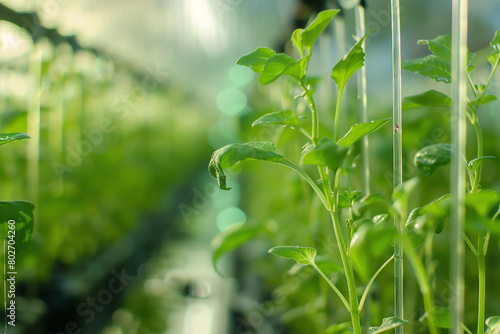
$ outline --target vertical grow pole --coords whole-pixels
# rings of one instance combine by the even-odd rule
[[[393,184],[394,190],[402,184],[402,147],[401,143],[402,137],[402,119],[401,114],[402,110],[401,85],[401,45],[400,22],[400,11],[399,0],[391,0],[391,23],[392,33],[393,89]],[[403,250],[402,243],[397,237],[395,241],[394,252],[394,312],[395,316],[403,319]],[[395,214],[394,223],[399,235],[403,233],[403,217],[399,217]],[[399,334],[403,333],[403,326],[395,328],[395,333]]]
[[[451,131],[452,147],[451,162],[451,191],[450,254],[450,271],[451,291],[449,303],[451,312],[452,326],[451,333],[464,333],[461,326],[464,309],[464,270],[463,266],[464,256],[464,242],[462,236],[464,228],[465,212],[464,202],[465,198],[465,166],[461,158],[465,156],[466,142],[466,121],[465,117],[466,87],[467,33],[467,0],[453,0],[452,11],[452,92],[452,108]]]
[[[367,99],[366,76],[366,66],[363,66],[358,72],[358,91],[359,109],[360,113],[359,116],[360,122],[364,123],[367,122]],[[362,146],[362,169],[363,191],[364,195],[369,195],[370,191],[369,180],[370,180],[369,165],[369,147],[368,136],[364,136],[361,140]],[[360,0],[355,10],[356,34],[359,41],[365,34],[365,15],[364,11],[365,5],[365,0]],[[364,50],[364,42],[362,46]]]
[[[28,188],[27,192],[28,198],[36,207],[38,202],[39,162],[40,126],[40,105],[41,83],[41,65],[42,53],[41,46],[37,44],[34,44],[29,56],[29,67],[28,72],[30,81],[28,95],[27,133],[32,137],[27,143],[27,176]]]

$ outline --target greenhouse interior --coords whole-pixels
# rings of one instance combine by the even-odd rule
[[[500,115],[500,74],[500,0],[363,0],[5,0],[0,2],[0,228],[3,244],[3,286],[1,290],[3,332],[11,334],[233,334],[500,333]]]

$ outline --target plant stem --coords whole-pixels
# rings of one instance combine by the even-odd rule
[[[372,277],[368,283],[363,294],[359,304],[359,310],[361,311],[363,307],[365,301],[369,291],[372,285],[376,278],[379,274],[389,263],[391,261],[394,259],[394,255],[393,255],[382,265]]]
[[[473,254],[477,257],[479,256],[478,252],[477,251],[470,240],[464,232],[463,237],[466,243],[469,247]]]
[[[348,288],[352,322],[353,326],[354,334],[361,334],[361,324],[360,319],[359,304],[356,289],[356,287],[352,265],[349,257],[348,257],[345,243],[339,221],[338,200],[338,190],[340,186],[340,169],[338,169],[335,175],[334,191],[333,210],[331,213],[332,222],[342,261],[345,272]]]
[[[314,146],[316,146],[319,138],[319,128],[318,115],[314,99],[309,88],[305,84],[303,81],[297,82],[297,83],[304,91],[304,99],[310,108],[312,116],[312,121],[311,142],[312,140]]]
[[[486,232],[481,229],[478,233],[478,239],[476,256],[478,261],[478,278],[479,282],[478,299],[478,322],[477,333],[484,333],[485,303],[485,278],[486,274],[485,263],[485,257],[487,250],[487,241]],[[471,108],[472,119],[471,122],[475,130],[477,143],[477,158],[483,157],[483,139],[482,130],[477,118],[477,101]],[[470,193],[477,193],[479,189],[482,166],[479,166],[475,172],[471,190]],[[481,98],[485,94],[486,88],[481,95]],[[492,75],[490,75],[489,85]]]
[[[392,28],[393,75],[393,126],[394,130],[393,143],[393,185],[394,190],[402,184],[402,114],[401,79],[401,44],[400,21],[400,11],[399,0],[391,0]],[[400,240],[396,237],[394,249],[394,315],[404,320],[403,303],[403,248]],[[399,235],[403,235],[403,216],[395,215],[394,224]],[[403,326],[395,328],[395,333],[399,334],[403,333]]]
[[[311,264],[313,267],[322,277],[335,292],[339,297],[348,311],[351,312],[352,312],[351,308],[349,304],[343,295],[333,283],[319,268],[313,261]]]
[[[348,285],[349,298],[350,302],[346,306],[351,314],[354,332],[354,334],[362,334],[358,306],[358,302],[352,266],[347,254],[346,247],[339,222],[337,206],[338,200],[338,189],[340,185],[340,169],[338,169],[335,175],[334,191],[333,198],[331,194],[330,182],[328,174],[323,167],[318,166],[324,190],[323,194],[316,185],[311,183],[312,179],[308,178],[303,175],[320,197],[323,203],[331,215],[335,234],[339,249]],[[314,100],[309,90],[302,81],[298,84],[305,91],[304,98],[311,109],[312,115],[312,139],[313,145],[317,146],[319,129],[317,112]],[[334,291],[340,296],[342,296],[338,290],[328,278],[315,266],[313,267],[325,278]],[[338,129],[338,116],[340,105],[340,100],[342,93],[340,89],[337,104],[335,123],[335,128]],[[302,171],[296,166],[292,167],[291,165],[286,164],[300,173]]]
[[[343,91],[343,86],[341,89],[339,86],[337,99],[335,112],[334,119],[334,131],[333,138],[336,143],[339,138],[339,120],[340,108]]]
[[[451,174],[450,182],[451,186],[450,245],[450,277],[451,287],[449,303],[452,323],[452,333],[463,333],[464,293],[464,242],[463,235],[465,219],[465,192],[466,188],[465,177],[465,167],[461,159],[465,156],[466,146],[466,121],[465,116],[466,112],[467,74],[467,16],[468,0],[453,0],[452,7],[452,89],[452,112],[451,133],[452,141]]]
[[[281,164],[290,168],[294,170],[298,173],[306,180],[316,193],[322,202],[325,207],[328,208],[330,204],[329,205],[330,202],[325,195],[319,188],[316,183],[306,172],[296,165],[290,161],[286,159],[282,161],[275,162],[278,164]]]
[[[415,250],[407,238],[404,241],[406,245],[405,249],[405,253],[410,263],[413,268],[421,290],[422,296],[423,294],[425,312],[427,312],[427,319],[429,331],[432,334],[437,334],[438,332],[434,320],[432,300],[432,290],[424,266],[421,261]],[[400,238],[405,238],[404,234],[402,237]],[[459,333],[457,331],[452,333]]]
[[[479,287],[478,304],[478,326],[477,333],[484,333],[485,313],[485,280],[486,276],[485,261],[485,255],[483,251],[484,245],[485,235],[485,231],[480,231],[478,237],[478,249],[479,253],[478,258]]]
[[[472,111],[472,124],[474,127],[476,133],[477,143],[477,158],[479,158],[483,157],[483,137],[481,127],[478,121],[477,114],[476,110],[474,108]],[[480,179],[481,171],[482,169],[480,165],[475,173],[474,180],[472,188],[471,193],[475,193],[478,191]]]

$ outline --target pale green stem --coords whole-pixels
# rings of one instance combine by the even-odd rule
[[[451,169],[451,197],[450,234],[450,276],[451,288],[449,304],[452,322],[452,333],[463,333],[462,327],[464,308],[464,238],[463,240],[465,217],[465,193],[466,189],[465,174],[465,167],[460,158],[466,155],[466,118],[467,68],[467,16],[468,0],[453,0],[452,7],[452,58],[452,117],[451,128],[452,146]]]
[[[438,332],[434,320],[433,310],[432,295],[432,291],[426,272],[425,268],[415,250],[412,246],[408,239],[405,239],[405,254],[414,270],[424,300],[424,307],[427,314],[427,320],[429,332],[432,334],[437,334]],[[406,236],[401,236],[404,238]]]
[[[478,297],[478,326],[477,333],[484,333],[485,311],[485,301],[486,291],[485,286],[486,280],[485,282],[486,277],[485,258],[484,250],[485,232],[481,231],[478,236],[478,248],[479,252],[478,259],[479,288]]]
[[[310,91],[303,81],[297,82],[297,83],[304,91],[304,99],[308,105],[311,111],[312,119],[312,126],[311,136],[310,136],[314,146],[316,146],[319,138],[319,124],[318,115],[314,99],[313,98],[311,94],[310,96]]]
[[[471,334],[473,334],[471,330],[469,330],[462,322],[461,326],[462,324],[462,327],[466,333]]]
[[[311,264],[313,267],[323,278],[334,291],[339,297],[346,308],[349,312],[351,312],[351,308],[348,302],[343,295],[333,283],[317,266],[313,261]]]
[[[484,90],[481,96],[482,97],[485,95],[486,91],[488,88],[498,67],[500,63],[500,55],[499,58],[498,56],[491,72],[488,80]]]
[[[478,253],[474,246],[470,240],[466,235],[464,232],[463,237],[466,243],[469,247],[474,255],[477,257],[480,255]]]
[[[338,169],[335,175],[334,189],[334,193],[332,198],[329,177],[324,168],[319,165],[319,170],[325,193],[322,197],[326,200],[323,202],[331,214],[335,235],[338,245],[348,285],[350,312],[353,325],[354,334],[362,334],[361,328],[360,317],[358,307],[358,301],[352,265],[347,253],[346,247],[339,221],[338,213],[338,190],[340,186],[340,169]],[[305,97],[311,109],[313,117],[313,144],[316,145],[318,140],[318,133],[317,112],[313,97],[306,93]],[[335,128],[338,128],[338,116],[340,105],[340,101],[342,90],[339,90],[339,97],[337,103],[335,122]],[[307,93],[308,91],[304,84],[300,83],[301,86]],[[315,190],[320,188],[316,186]]]
[[[361,298],[359,306],[359,311],[361,312],[362,309],[365,301],[368,295],[370,289],[376,278],[383,269],[394,259],[394,255],[393,255],[382,265],[372,277],[368,283]]]
[[[334,132],[333,137],[335,142],[337,142],[339,138],[339,122],[340,108],[343,91],[343,87],[340,87],[339,86],[337,99],[335,112],[334,119]]]
[[[318,114],[313,96],[310,95],[310,91],[303,81],[298,82],[299,86],[304,90],[304,98],[306,102],[309,106],[311,110],[312,116],[312,134],[310,138],[314,146],[316,146],[318,142],[319,130]],[[324,192],[324,196],[326,200],[326,205],[324,201],[326,209],[331,212],[333,206],[332,203],[332,197],[330,188],[330,184],[328,175],[326,172],[324,167],[318,165],[318,170],[320,174],[323,186]]]
[[[483,157],[483,137],[481,127],[478,121],[477,114],[476,110],[474,108],[472,111],[472,124],[474,127],[476,133],[477,143],[477,158],[479,158]],[[480,179],[481,171],[481,166],[479,166],[475,174],[473,183],[471,193],[474,193],[478,191]]]
[[[330,208],[329,201],[325,195],[320,189],[314,180],[303,170],[299,167],[288,160],[284,159],[285,160],[281,161],[276,162],[276,163],[284,165],[294,170],[298,173],[306,180],[316,193],[322,202],[326,209]]]
[[[328,205],[327,209],[330,213],[331,212],[333,211],[333,204],[334,200],[332,197],[332,193],[330,187],[329,175],[327,173],[324,167],[320,166],[318,166],[318,168],[322,182],[324,191],[327,201]]]
[[[299,126],[299,129],[301,132],[303,134],[310,140],[312,141],[312,135],[303,128]]]
[[[400,11],[399,0],[391,0],[392,28],[393,78],[393,127],[394,131],[393,140],[393,185],[394,190],[402,184],[402,104],[401,81],[401,43],[400,20]],[[394,249],[394,315],[404,320],[403,301],[403,248],[400,240],[396,237]],[[402,235],[404,227],[403,216],[394,215],[394,224],[399,235]],[[399,334],[403,333],[403,326],[395,328],[395,333]]]
[[[368,121],[367,110],[366,66],[363,66],[358,72],[358,98],[360,105],[359,112],[360,110],[360,122],[364,123]],[[362,165],[363,187],[363,191],[365,195],[370,195],[370,178],[369,155],[369,145],[368,136],[364,136],[361,140],[362,148]],[[356,34],[358,39],[361,39],[365,34],[365,21],[364,6],[358,5],[355,12],[356,28]],[[365,44],[363,41],[363,49]]]
[[[485,281],[486,277],[485,256],[487,249],[486,236],[486,232],[481,229],[478,233],[478,245],[477,243],[478,257],[479,288],[478,303],[478,333],[484,333],[485,306],[485,300],[486,296]],[[477,138],[477,158],[483,157],[483,140],[482,131],[477,119],[476,110],[473,110],[473,125],[475,129]],[[474,181],[471,192],[474,193],[478,192],[481,172],[481,166],[479,166],[475,174]]]
[[[466,72],[466,77],[469,85],[473,93],[475,98],[479,97],[478,96],[478,93],[475,86],[474,85],[471,79],[469,72]]]
[[[353,326],[354,334],[361,334],[361,328],[359,306],[352,264],[348,255],[339,220],[338,199],[338,192],[340,185],[340,169],[337,169],[335,176],[333,206],[333,212],[331,212],[331,216],[334,230],[342,261],[345,272],[348,288],[351,311],[351,317]]]

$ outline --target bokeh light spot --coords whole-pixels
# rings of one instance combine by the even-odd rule
[[[228,229],[233,226],[245,223],[247,218],[245,213],[237,207],[233,206],[225,209],[220,212],[217,216],[217,225],[218,229],[222,232]]]
[[[241,87],[247,84],[253,79],[254,75],[254,73],[252,69],[239,65],[234,65],[229,68],[228,73],[229,80],[231,85],[235,87]]]
[[[217,108],[223,113],[229,116],[233,116],[237,114],[245,109],[247,105],[247,98],[245,94],[240,90],[236,88],[228,88],[219,92],[216,98]]]

